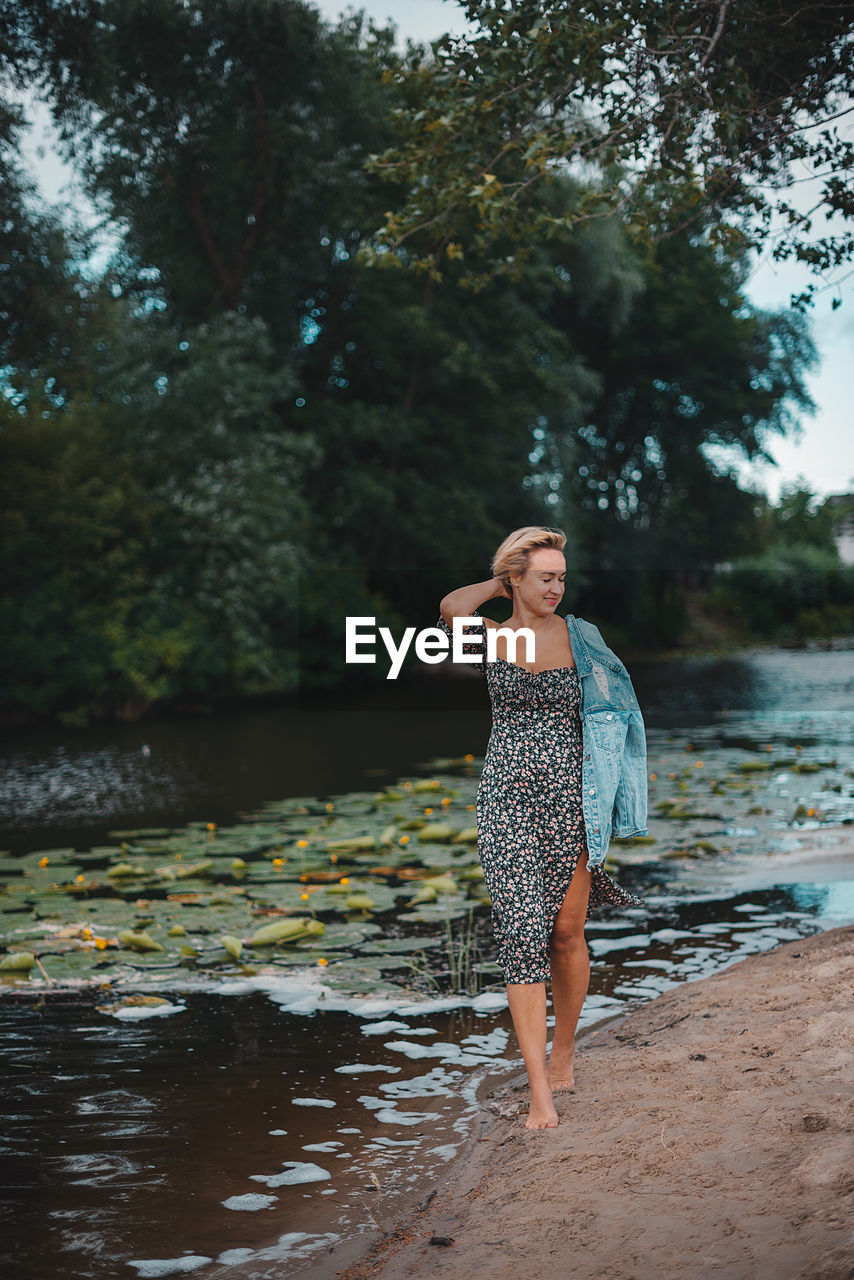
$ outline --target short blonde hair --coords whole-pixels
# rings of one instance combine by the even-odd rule
[[[504,539],[493,556],[491,563],[492,575],[500,579],[511,594],[513,590],[509,576],[522,576],[527,570],[531,552],[540,548],[551,548],[562,551],[566,545],[566,536],[560,529],[538,526],[526,526],[515,530]]]

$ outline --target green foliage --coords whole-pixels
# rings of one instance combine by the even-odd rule
[[[759,555],[739,559],[724,573],[712,596],[713,603],[722,611],[727,611],[748,633],[770,638],[796,638],[800,636],[854,631],[854,567],[841,565],[837,554],[811,543],[777,542]]]
[[[3,636],[0,699],[8,715],[30,710],[43,715],[101,703],[113,706],[161,698],[176,690],[169,680],[190,620],[178,612],[170,619],[165,618],[143,572],[142,551],[158,514],[146,501],[129,459],[116,449],[106,427],[104,411],[91,407],[56,417],[35,402],[27,415],[5,406],[0,434],[0,515],[6,557],[4,590],[0,599],[0,632]],[[137,627],[148,630],[148,643],[132,645],[128,636]]]
[[[783,486],[777,504],[764,503],[756,522],[756,534],[759,547],[771,549],[779,544],[797,544],[816,547],[836,557],[835,528],[839,511],[826,501],[822,503],[804,483],[797,481]]]
[[[159,297],[184,322],[195,325],[221,310],[241,309],[264,316],[283,348],[299,339],[299,297],[312,291],[346,250],[366,197],[367,181],[360,164],[376,138],[384,94],[373,58],[388,44],[389,34],[365,35],[360,18],[350,17],[334,27],[323,22],[314,6],[295,0],[194,0],[153,5],[146,0],[102,0],[69,14],[59,30],[37,0],[29,5],[39,16],[36,73],[63,126],[66,155],[74,159],[92,199],[126,229],[114,270],[124,289],[139,298]]]
[[[494,251],[493,270],[513,272],[526,258],[529,245],[610,215],[632,226],[634,235],[649,244],[672,234],[673,227],[711,216],[713,243],[723,251],[763,245],[774,227],[774,259],[795,256],[819,273],[847,262],[854,251],[852,230],[815,239],[810,233],[815,209],[804,215],[780,194],[788,165],[805,160],[823,184],[817,208],[852,218],[854,198],[846,173],[854,158],[854,146],[832,123],[854,75],[851,7],[841,1],[807,9],[794,0],[770,6],[759,0],[713,6],[700,0],[600,0],[594,5],[567,5],[561,0],[470,0],[464,6],[470,25],[465,34],[434,41],[433,56],[393,70],[398,79],[415,79],[419,94],[398,113],[396,139],[372,158],[373,169],[400,185],[404,198],[388,212],[372,248],[375,254],[397,253],[426,270],[441,270],[443,255],[476,253],[468,272],[473,281],[483,275],[482,255],[508,234],[520,244],[513,261]],[[535,195],[569,166],[600,175],[562,216],[555,216]],[[811,297],[814,284],[797,299],[802,306]]]
[[[743,241],[725,238],[689,184],[659,170],[647,193],[659,212],[653,237],[634,220],[605,216],[626,168],[616,150],[583,179],[552,163],[541,108],[567,78],[557,63],[538,81],[538,58],[574,39],[560,14],[527,0],[511,12],[479,6],[487,56],[453,83],[441,76],[476,47],[441,41],[435,65],[418,48],[395,54],[391,35],[352,15],[333,27],[301,0],[98,1],[57,11],[54,0],[25,0],[11,16],[0,62],[7,76],[41,87],[85,185],[123,241],[97,279],[81,272],[92,238],[37,208],[16,158],[21,118],[0,100],[0,244],[15,269],[0,275],[4,399],[0,403],[1,521],[7,554],[1,618],[0,708],[7,717],[137,715],[159,706],[208,708],[229,697],[280,694],[381,674],[344,665],[343,617],[366,614],[394,630],[435,622],[437,600],[454,584],[488,577],[490,556],[510,528],[540,522],[567,532],[567,608],[617,620],[630,643],[677,644],[685,616],[685,598],[673,576],[788,540],[828,548],[827,522],[797,493],[772,512],[711,462],[707,449],[724,444],[758,457],[770,433],[788,434],[811,405],[803,376],[815,356],[802,316],[757,314],[743,301]],[[450,220],[412,229],[403,246],[383,254],[371,234],[390,210],[406,207],[428,221],[447,194],[446,180],[461,183]],[[560,127],[594,138],[574,90],[560,102]],[[520,52],[535,59],[517,96],[481,98],[488,85],[511,87]],[[537,104],[523,154],[512,142],[525,104]],[[609,77],[598,47],[576,71]],[[803,592],[804,626],[825,604]],[[467,147],[490,159],[474,181]],[[398,128],[418,152],[394,151]]]
[[[283,592],[297,588],[307,511],[299,480],[301,467],[316,454],[311,442],[282,430],[276,409],[283,385],[264,322],[231,315],[176,336],[162,315],[132,318],[116,303],[110,352],[100,352],[99,391],[89,399],[79,396],[61,413],[34,402],[26,412],[6,406],[2,432],[3,534],[9,557],[0,624],[6,637],[1,701],[9,715],[27,707],[40,713],[98,714],[112,709],[128,716],[179,696],[205,701],[223,692],[255,693],[293,689],[296,680],[295,619],[284,629],[278,614]]]

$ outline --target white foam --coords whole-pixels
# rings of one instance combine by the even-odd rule
[[[479,1012],[489,1012],[499,1010],[507,1007],[507,1000],[505,992],[486,992],[474,997],[471,1001],[471,1008]]]
[[[185,1274],[196,1270],[214,1261],[211,1257],[196,1255],[186,1255],[178,1258],[159,1260],[129,1260],[128,1265],[136,1267],[140,1277],[146,1280],[178,1274]]]
[[[384,1064],[374,1064],[354,1063],[341,1066],[335,1068],[336,1073],[345,1074],[359,1074],[365,1072],[381,1072],[389,1074],[398,1074],[402,1069],[402,1067]]]
[[[375,1112],[375,1119],[382,1123],[395,1125],[412,1126],[435,1120],[437,1118],[433,1113],[401,1112],[393,1108],[386,1107]]]
[[[677,935],[679,931],[671,930],[662,930],[658,934],[650,935],[640,934],[624,935],[609,939],[605,938],[591,938],[588,942],[589,949],[597,957],[611,952],[632,949],[646,948],[650,938],[659,937],[664,933]],[[688,933],[683,936],[692,936]]]
[[[264,1195],[260,1193],[246,1193],[246,1194],[232,1196],[222,1202],[223,1207],[233,1210],[253,1212],[267,1208],[277,1203],[277,1197],[272,1195]]]
[[[407,1023],[393,1020],[382,1021],[367,1023],[362,1026],[360,1031],[365,1035],[380,1035],[395,1031],[409,1031],[409,1026]]]
[[[243,1248],[234,1248],[223,1251],[217,1258],[217,1262],[227,1265],[236,1265],[247,1262],[278,1261],[294,1258],[305,1258],[322,1249],[327,1250],[341,1239],[339,1235],[331,1233],[313,1235],[303,1232],[290,1232],[282,1235],[274,1244],[258,1250]]]
[[[222,995],[240,995],[261,992],[286,1012],[313,1013],[319,1009],[347,1012],[366,1019],[381,1015],[417,1016],[435,1012],[446,1012],[461,1008],[470,1008],[478,1012],[489,1012],[506,1007],[506,996],[502,993],[486,992],[474,997],[462,995],[414,1000],[409,996],[367,997],[340,992],[319,980],[314,966],[310,969],[263,971],[253,976],[229,981],[218,980],[212,988]],[[411,1030],[405,1025],[392,1027],[369,1023],[362,1029],[364,1034],[379,1034],[393,1030]]]
[[[336,1106],[336,1101],[325,1099],[307,1097],[291,1098],[292,1105],[307,1107],[313,1107],[332,1108]]]
[[[506,1047],[508,1040],[508,1033],[503,1027],[496,1027],[487,1035],[472,1033],[461,1042],[463,1048],[470,1052],[479,1052],[489,1055],[500,1055]]]
[[[275,1175],[250,1175],[251,1180],[259,1181],[271,1187],[275,1187],[305,1183],[329,1179],[331,1175],[328,1171],[315,1164],[307,1162],[288,1161],[284,1163],[288,1166],[283,1173]]]
[[[138,1021],[153,1017],[168,1016],[187,1009],[185,1004],[168,1002],[164,1004],[150,1006],[146,1005],[128,1005],[109,1010],[110,1016],[123,1021]]]
[[[450,1096],[452,1083],[463,1075],[461,1071],[448,1071],[440,1066],[424,1075],[380,1085],[380,1092],[390,1098],[426,1097],[435,1096]]]
[[[487,1062],[494,1062],[494,1055],[489,1054],[466,1052],[458,1045],[448,1042],[435,1041],[429,1045],[414,1044],[408,1041],[390,1041],[385,1043],[385,1048],[402,1053],[411,1059],[417,1060],[430,1057],[439,1058],[442,1063],[451,1063],[462,1066],[475,1066]]]
[[[335,1140],[331,1140],[326,1142],[322,1142],[303,1145],[302,1150],[311,1152],[328,1153],[334,1152],[346,1144]]]
[[[450,1011],[463,1006],[472,1006],[472,997],[439,997],[431,999],[426,999],[417,1003],[409,1002],[404,1005],[397,1005],[397,1011],[404,1017],[429,1013]]]
[[[369,1110],[377,1110],[387,1105],[385,1099],[369,1096],[371,1095],[360,1095],[358,1101]]]
[[[401,1053],[413,1060],[424,1058],[437,1057],[436,1044],[428,1045],[399,1040],[386,1042],[384,1047],[388,1050]],[[441,1053],[441,1047],[438,1052]]]

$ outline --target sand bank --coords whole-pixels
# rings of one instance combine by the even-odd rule
[[[443,1181],[356,1262],[338,1273],[345,1280],[453,1280],[482,1276],[495,1280],[850,1280],[854,1275],[854,925],[803,938],[749,957],[708,978],[686,983],[578,1037],[575,1092],[556,1096],[560,1125],[555,1131],[527,1132],[521,1118],[502,1118],[485,1102],[466,1149]],[[491,1105],[523,1095],[510,1089]]]

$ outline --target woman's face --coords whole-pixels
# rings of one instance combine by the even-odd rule
[[[530,611],[545,615],[553,613],[564,593],[566,567],[563,553],[553,548],[536,548],[530,553],[526,572],[520,577],[511,576],[511,583],[514,589],[514,605],[521,601]]]

